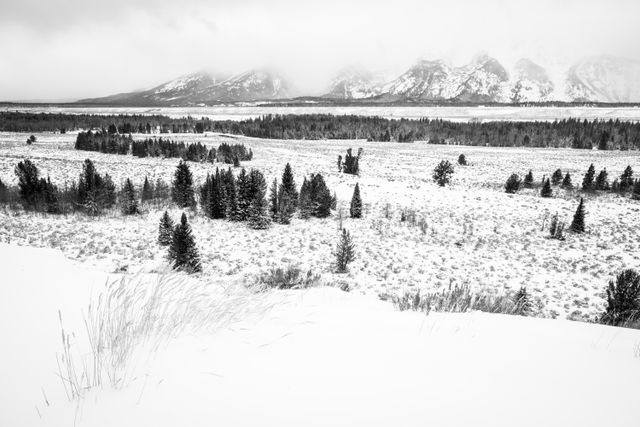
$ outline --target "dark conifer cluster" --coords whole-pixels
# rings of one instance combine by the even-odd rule
[[[149,157],[180,158],[195,162],[199,162],[214,161],[215,157],[215,149],[213,148],[210,150],[204,145],[199,142],[187,144],[183,142],[174,141],[161,138],[149,138],[137,141],[132,141],[131,150],[131,154],[137,157]]]
[[[126,178],[120,191],[116,191],[116,186],[111,177],[107,174],[102,175],[98,173],[93,162],[87,158],[83,164],[83,169],[77,181],[73,180],[61,189],[52,183],[50,178],[42,178],[36,164],[27,159],[18,163],[15,169],[15,173],[18,179],[18,188],[11,188],[0,182],[0,203],[7,204],[18,200],[24,210],[55,214],[65,214],[73,212],[83,212],[93,217],[113,208],[119,202],[122,212],[127,215],[140,213],[140,204],[169,199],[169,186],[160,179],[153,185],[146,176],[140,193],[136,190],[132,181]]]
[[[339,155],[338,160],[338,167],[340,171],[349,174],[355,175],[359,175],[359,163],[360,157],[362,153],[362,149],[360,148],[357,155],[355,157],[352,153],[352,149],[349,147],[343,161],[343,157]]]
[[[304,178],[300,191],[299,200],[300,217],[304,219],[311,217],[324,218],[329,216],[331,212],[332,200],[332,196],[321,174],[311,174],[309,178]]]
[[[235,144],[221,143],[217,151],[217,160],[224,163],[229,164],[233,164],[235,167],[239,166],[239,161],[251,161],[253,157],[253,153],[251,149],[247,149],[243,144]]]
[[[74,147],[76,150],[93,151],[109,154],[119,154],[123,155],[128,154],[131,145],[133,141],[131,136],[122,135],[99,131],[95,132],[90,131],[78,133]]]

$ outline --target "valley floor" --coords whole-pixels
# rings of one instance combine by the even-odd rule
[[[542,199],[536,190],[523,190],[515,195],[504,194],[503,185],[510,173],[524,174],[532,168],[537,183],[558,168],[570,173],[578,185],[590,163],[608,170],[610,179],[619,176],[628,164],[640,173],[637,153],[630,152],[442,146],[419,143],[408,144],[355,141],[292,141],[264,140],[218,135],[186,135],[170,137],[216,146],[222,142],[242,142],[254,151],[254,160],[243,165],[260,169],[269,181],[279,178],[286,163],[291,162],[298,187],[306,174],[321,172],[331,190],[337,192],[339,210],[328,219],[294,220],[290,226],[275,225],[268,231],[255,231],[241,225],[190,214],[196,241],[203,259],[204,276],[222,277],[229,282],[251,282],[268,269],[293,264],[321,275],[321,282],[351,288],[353,292],[384,297],[418,291],[436,291],[452,285],[467,284],[478,291],[503,293],[526,286],[536,301],[536,316],[592,319],[603,310],[605,286],[618,270],[640,266],[640,228],[637,223],[640,202],[610,194],[586,195],[587,233],[581,235],[569,234],[566,241],[549,240],[543,226],[548,226],[551,215],[557,213],[561,221],[571,222],[580,194],[555,187],[553,198]],[[81,261],[105,271],[162,271],[166,269],[165,250],[156,244],[158,222],[163,208],[146,207],[143,216],[123,217],[118,212],[96,219],[80,215],[58,217],[0,211],[0,242],[60,249],[68,258]],[[28,157],[59,186],[78,177],[84,159],[91,158],[101,173],[108,172],[118,185],[128,176],[139,186],[146,177],[171,181],[177,159],[139,158],[73,150],[75,135],[38,134],[36,144],[26,147],[24,134],[4,133],[0,135],[0,180],[15,184],[14,165]],[[353,234],[358,256],[346,276],[333,273],[333,254],[338,236],[341,217],[348,217],[349,202],[356,182],[360,184],[365,213],[363,220],[344,219],[341,224]],[[451,186],[439,188],[430,177],[436,164],[444,158],[454,163],[460,153],[464,153],[471,165],[456,166]],[[336,158],[350,147],[364,149],[360,177],[337,173]],[[216,166],[191,163],[197,184]],[[402,212],[415,213],[416,222],[400,221]],[[175,219],[181,214],[175,209],[169,211]]]

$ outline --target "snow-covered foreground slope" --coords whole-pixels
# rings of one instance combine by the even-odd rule
[[[74,331],[79,344],[85,335],[80,310],[99,298],[106,276],[67,260],[54,250],[23,248],[2,244],[3,279],[0,291],[0,338],[4,346],[0,356],[0,425],[155,426],[200,425],[251,426],[429,425],[446,426],[638,426],[636,389],[640,381],[640,359],[637,354],[640,332],[575,322],[482,314],[424,314],[395,311],[391,304],[330,288],[248,294],[245,299],[260,302],[241,318],[221,327],[181,334],[152,352],[138,346],[122,388],[103,387],[90,390],[81,401],[68,402],[57,374],[56,353],[61,351],[58,309],[62,310],[66,332]],[[229,305],[226,310],[245,310],[247,306]]]

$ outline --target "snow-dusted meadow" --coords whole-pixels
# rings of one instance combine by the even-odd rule
[[[338,212],[328,219],[294,220],[290,226],[275,225],[267,231],[254,231],[245,226],[192,214],[191,221],[202,257],[205,276],[219,276],[231,281],[255,281],[255,277],[271,268],[294,264],[320,275],[323,283],[348,287],[354,292],[385,297],[409,292],[438,290],[453,284],[468,284],[474,289],[500,293],[526,286],[536,300],[537,316],[591,319],[603,309],[603,291],[609,279],[621,268],[634,268],[640,264],[640,228],[637,224],[640,203],[610,193],[587,197],[587,234],[581,235],[568,234],[566,241],[550,240],[542,226],[556,213],[569,224],[577,204],[578,193],[554,188],[553,199],[540,198],[535,190],[522,190],[514,196],[503,192],[504,181],[513,172],[523,175],[532,168],[536,182],[558,168],[570,173],[577,185],[591,162],[597,169],[606,168],[612,181],[629,164],[638,172],[640,167],[636,152],[468,147],[352,141],[287,141],[261,140],[220,135],[171,135],[185,141],[197,140],[216,147],[221,142],[241,141],[254,150],[254,160],[243,165],[263,170],[269,184],[274,177],[280,178],[285,163],[291,162],[298,187],[305,175],[320,171],[338,198]],[[124,217],[117,213],[96,219],[78,215],[56,217],[33,214],[1,213],[0,242],[60,249],[68,258],[82,261],[106,271],[156,271],[165,267],[164,251],[156,242],[160,209],[148,207],[140,217]],[[74,135],[41,134],[33,146],[25,146],[23,134],[0,134],[0,180],[15,183],[13,168],[22,158],[29,158],[58,185],[78,177],[84,159],[91,158],[101,173],[108,172],[117,184],[129,176],[140,186],[145,177],[170,181],[178,160],[101,154],[73,150]],[[346,276],[333,273],[333,254],[341,221],[354,237],[358,256]],[[430,177],[436,164],[444,158],[454,163],[463,152],[471,165],[464,167],[456,165],[451,186],[439,188]],[[364,149],[360,177],[338,173],[336,158],[350,147]],[[363,220],[348,219],[349,203],[355,183],[359,181],[366,210]],[[197,183],[202,181],[212,165],[190,163]],[[401,212],[415,213],[415,222],[401,222]],[[170,211],[176,219],[181,212],[174,209]]]
[[[198,275],[171,274],[156,240],[161,208],[148,206],[140,217],[124,217],[117,212],[98,218],[0,212],[0,342],[0,425],[155,426],[253,425],[552,426],[637,426],[636,393],[640,378],[640,331],[569,321],[561,318],[591,319],[602,310],[605,284],[621,268],[638,268],[640,250],[639,203],[610,194],[587,197],[587,233],[560,241],[548,239],[542,226],[554,212],[569,223],[579,194],[554,188],[554,198],[542,199],[534,189],[507,196],[502,188],[508,175],[533,170],[536,182],[559,167],[579,183],[590,162],[617,177],[628,164],[640,172],[637,153],[542,149],[493,148],[348,141],[271,141],[219,135],[170,135],[174,139],[207,143],[242,142],[254,151],[254,160],[243,165],[262,169],[270,183],[290,161],[299,187],[303,176],[320,171],[338,198],[338,211],[327,219],[294,220],[290,226],[276,225],[265,231],[189,213],[204,270]],[[171,180],[177,161],[74,151],[75,134],[36,134],[37,142],[27,147],[24,133],[0,135],[0,180],[15,183],[13,167],[27,157],[59,185],[78,176],[85,158],[93,159],[100,173],[108,172],[118,184],[128,176],[139,186],[145,178]],[[379,297],[443,289],[451,284],[467,284],[478,291],[502,293],[526,286],[535,299],[535,315],[558,320],[478,313],[459,314],[400,312]],[[263,271],[293,264],[320,276],[318,286],[303,290],[258,292],[250,286]],[[358,255],[347,274],[333,273],[333,254],[341,222],[353,235]],[[464,152],[470,166],[456,166],[451,187],[438,188],[430,178],[434,167],[443,158],[454,162]],[[360,177],[337,173],[337,155],[363,147]],[[348,219],[348,206],[355,183],[359,181],[366,212],[362,220]],[[212,165],[190,163],[196,182],[201,182]],[[415,222],[400,220],[401,212],[415,213]]]

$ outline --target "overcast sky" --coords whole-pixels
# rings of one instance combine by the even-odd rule
[[[392,75],[403,71],[419,58],[445,58],[455,65],[469,61],[477,52],[485,52],[497,58],[509,69],[519,57],[528,57],[555,72],[585,55],[610,54],[640,59],[640,0],[397,0],[381,2],[370,0],[262,0],[176,0],[0,0],[0,100],[65,99],[99,96],[151,87],[180,75],[200,70],[222,73],[234,73],[257,67],[267,66],[279,68],[303,91],[321,91],[330,77],[343,67],[357,64]]]

